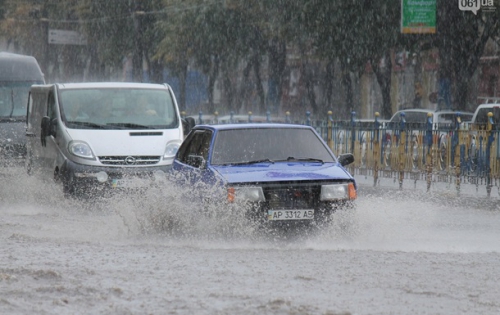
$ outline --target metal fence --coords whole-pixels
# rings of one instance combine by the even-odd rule
[[[372,120],[356,120],[354,111],[350,121],[334,121],[332,112],[328,112],[326,120],[313,120],[308,111],[304,119],[299,121],[291,121],[289,113],[284,117],[272,117],[269,113],[265,116],[254,116],[250,112],[246,117],[230,115],[222,120],[216,115],[204,116],[201,112],[196,122],[206,124],[260,122],[282,122],[304,124],[314,127],[335,154],[352,152],[356,161],[348,167],[351,173],[373,177],[373,185],[376,186],[380,178],[392,178],[398,181],[401,189],[405,180],[416,181],[426,181],[428,191],[433,182],[446,182],[455,185],[457,194],[460,194],[461,184],[466,183],[485,187],[488,197],[493,187],[500,188],[500,139],[499,134],[491,115],[487,124],[475,125],[460,121],[459,113],[454,121],[446,123],[434,123],[430,115],[428,121],[420,123],[406,123],[403,117],[400,123],[394,124],[379,120],[377,116]]]

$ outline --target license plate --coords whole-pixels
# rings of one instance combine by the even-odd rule
[[[138,188],[145,187],[149,185],[149,181],[148,181],[141,179],[135,178],[133,179],[113,179],[112,182],[112,187],[115,188]]]
[[[314,210],[269,210],[268,213],[268,221],[289,220],[309,220],[314,219]]]

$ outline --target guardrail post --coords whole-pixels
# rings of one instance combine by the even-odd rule
[[[460,161],[459,138],[460,122],[461,124],[460,114],[458,111],[455,118],[453,127],[454,129],[452,141],[452,150],[454,161],[455,172],[456,182],[455,181],[457,196],[461,195],[460,194],[460,188],[461,180],[460,176],[461,174]]]
[[[230,113],[230,117],[229,121],[230,123],[234,123],[234,111],[231,111]]]
[[[355,132],[355,121],[356,113],[357,112],[353,111],[351,113],[350,125],[351,129],[351,147],[350,152],[354,153],[355,139],[356,139]]]
[[[373,160],[374,164],[373,169],[374,185],[372,186],[376,187],[378,180],[378,168],[379,168],[378,164],[380,148],[380,123],[378,120],[379,116],[379,112],[375,112],[375,117],[374,128],[372,136],[373,148]]]
[[[291,123],[290,115],[291,115],[289,111],[286,111],[285,116],[285,122],[287,123]]]
[[[427,146],[426,161],[426,173],[427,193],[428,191],[429,193],[432,181],[433,163],[433,159],[432,161],[433,156],[432,152],[433,138],[433,132],[432,128],[433,126],[432,117],[432,113],[429,112],[427,115],[426,130],[426,142]]]
[[[401,113],[400,130],[398,147],[399,149],[399,189],[403,190],[404,170],[405,153],[406,137],[406,130],[405,132],[406,126],[405,113],[403,112]]]
[[[203,124],[203,119],[202,118],[203,114],[202,111],[199,111],[198,123],[201,124]]]
[[[328,111],[327,116],[328,114],[327,127],[327,144],[332,151],[333,151],[333,128],[333,113],[332,111]]]
[[[491,195],[492,186],[491,161],[490,162],[491,154],[491,147],[494,140],[493,127],[494,127],[493,114],[492,112],[488,112],[488,123],[487,125],[488,137],[486,149],[486,160],[487,184],[487,196],[490,197]]]
[[[306,111],[306,124],[307,126],[311,126],[311,122],[310,115],[311,115],[310,111]]]
[[[252,121],[252,113],[250,110],[248,113],[248,122],[251,123]]]
[[[268,123],[271,122],[270,114],[271,116],[271,114],[269,110],[266,112],[266,120]]]
[[[214,114],[214,123],[217,124],[218,124],[218,115],[219,115],[218,111],[215,111]]]

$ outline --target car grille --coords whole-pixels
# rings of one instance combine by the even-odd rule
[[[137,165],[153,165],[159,163],[161,158],[160,156],[99,156],[99,161],[103,164],[110,165],[132,166]]]
[[[321,185],[317,184],[312,185],[294,185],[263,187],[265,197],[268,209],[276,210],[289,209],[312,209],[317,207],[319,201],[321,189]]]

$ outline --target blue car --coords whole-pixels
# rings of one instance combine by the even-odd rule
[[[343,207],[350,207],[357,196],[357,187],[354,178],[344,167],[354,161],[353,155],[349,153],[336,157],[312,127],[292,124],[249,123],[247,124],[199,125],[194,127],[181,145],[174,160],[171,172],[176,181],[184,184],[191,198],[196,198],[205,205],[214,203],[222,207],[238,204],[241,211],[245,211],[246,217],[260,224],[269,225],[313,224],[328,221],[336,210]]]

